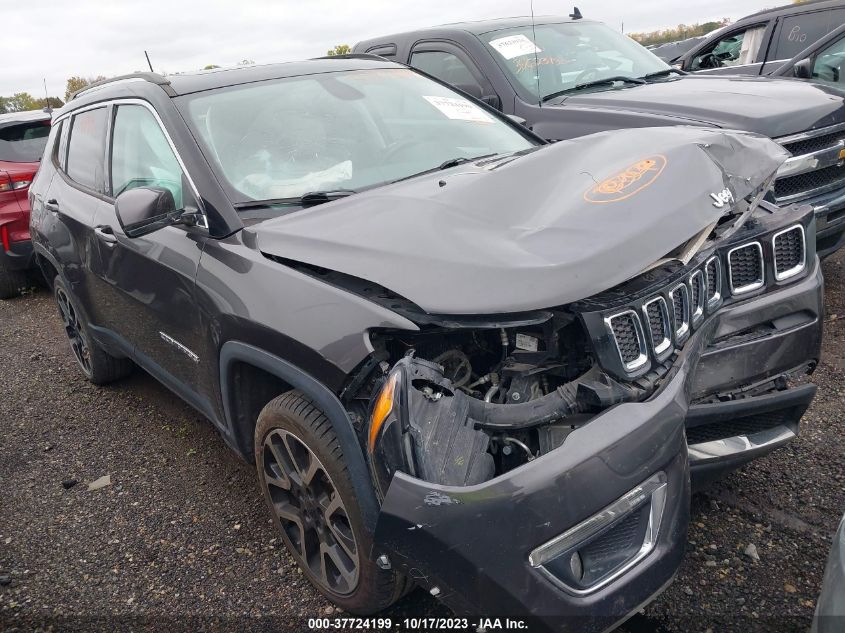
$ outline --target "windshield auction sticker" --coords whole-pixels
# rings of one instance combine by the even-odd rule
[[[448,119],[471,121],[485,123],[492,123],[493,119],[481,109],[466,99],[449,97],[431,96],[422,96],[432,105],[443,113]]]
[[[505,59],[509,60],[520,56],[539,53],[543,51],[536,44],[523,34],[520,34],[512,36],[504,37],[489,41],[489,44],[501,54]]]

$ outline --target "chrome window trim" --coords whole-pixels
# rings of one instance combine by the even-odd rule
[[[729,286],[732,295],[737,296],[755,291],[761,288],[765,285],[765,263],[762,246],[760,242],[754,241],[730,249],[727,254],[727,259]],[[735,286],[733,280],[731,255],[735,252],[749,247],[756,247],[759,256],[761,273],[759,279],[753,283],[738,287]]]
[[[700,269],[693,272],[688,278],[690,299],[690,318],[691,322],[694,327],[698,326],[704,317],[705,306],[707,303],[707,289],[705,276]],[[692,280],[697,277],[701,278],[699,279],[701,293],[700,297],[701,301],[699,306],[698,302],[699,297],[696,297],[695,288]]]
[[[56,119],[54,125],[64,119],[89,110],[102,107],[126,105],[137,105],[146,108],[154,117],[176,158],[179,165],[200,208],[201,220],[196,226],[208,230],[208,220],[207,215],[202,207],[202,201],[197,187],[159,114],[151,104],[145,100],[138,98],[125,97],[106,100],[71,110]],[[110,170],[111,148],[109,145],[108,150],[108,168]],[[109,136],[114,124],[114,116],[109,122]]]
[[[571,594],[581,596],[590,594],[610,584],[626,573],[649,555],[656,547],[665,508],[668,487],[666,474],[660,471],[600,511],[546,543],[535,548],[529,555],[528,563],[553,583]],[[582,589],[572,587],[547,570],[544,564],[576,548],[579,544],[593,537],[596,533],[617,522],[621,518],[641,508],[643,503],[650,503],[649,520],[640,549],[635,555],[618,569],[592,586]]]
[[[672,343],[671,336],[672,328],[667,305],[665,299],[661,296],[657,296],[645,302],[642,307],[644,322],[648,324],[648,340],[653,352],[658,359],[667,351],[671,349]],[[661,321],[663,328],[663,339],[658,345],[654,345],[651,331],[650,318],[648,312],[648,307],[658,302],[661,315]]]
[[[633,309],[628,309],[604,318],[606,327],[614,341],[620,361],[625,371],[632,373],[643,367],[648,361],[648,357],[643,326],[637,313]],[[633,318],[634,328],[638,339],[639,349],[639,354],[637,358],[630,362],[626,363],[623,358],[619,342],[613,329],[613,319],[629,315]]]
[[[688,336],[690,328],[690,303],[689,290],[685,283],[680,283],[670,290],[669,294],[672,306],[672,319],[674,327],[674,333],[676,344],[680,345]],[[680,328],[675,322],[675,317],[674,302],[675,294],[678,290],[682,291],[683,301],[683,319]]]
[[[806,266],[806,238],[803,225],[797,224],[776,233],[772,236],[771,241],[773,252],[772,258],[776,281],[783,281],[791,278],[801,273]],[[797,229],[800,231],[802,246],[802,255],[801,262],[795,266],[782,272],[778,271],[776,252],[776,241],[779,236],[793,231]]]
[[[721,293],[722,283],[721,261],[719,256],[714,255],[707,260],[704,267],[705,279],[705,293],[707,296],[707,305],[708,309],[711,309],[721,301],[722,297]],[[709,297],[709,272],[710,264],[715,262],[716,289],[713,298]]]

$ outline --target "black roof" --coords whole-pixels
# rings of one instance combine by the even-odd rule
[[[767,18],[775,16],[788,15],[803,13],[809,10],[821,10],[831,8],[845,7],[845,0],[807,0],[797,4],[793,3],[763,10],[746,16],[735,22],[732,26],[749,21],[754,21],[763,18]]]
[[[144,81],[160,86],[169,96],[176,96],[229,86],[281,78],[342,71],[397,67],[401,66],[379,57],[364,55],[343,55],[293,62],[223,68],[164,76],[156,73],[136,73],[110,78],[90,85],[74,94],[73,100],[79,96],[99,94],[111,87],[116,87],[128,81]]]
[[[451,32],[463,32],[480,35],[501,30],[528,26],[532,24],[531,16],[516,16],[502,18],[474,21],[468,21],[444,24],[398,33],[366,39],[356,45],[374,45],[378,42],[388,42],[397,39],[402,39],[413,34],[414,36],[427,33],[436,33],[441,34]],[[582,23],[592,21],[585,19],[574,20],[570,17],[558,16],[534,16],[533,24],[537,25],[573,22]]]

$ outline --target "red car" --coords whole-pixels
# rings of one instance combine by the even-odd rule
[[[29,227],[30,208],[28,198],[29,187],[38,169],[50,129],[51,114],[41,111],[0,114],[0,300],[15,296],[28,285],[30,272],[35,270]]]

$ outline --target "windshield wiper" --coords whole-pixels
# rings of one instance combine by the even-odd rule
[[[675,68],[669,68],[662,70],[658,71],[647,74],[639,78],[645,81],[652,79],[663,77],[666,77],[673,73],[680,75],[684,75],[689,74],[682,70]]]
[[[572,91],[579,91],[590,87],[616,83],[629,83],[639,85],[647,83],[643,79],[625,76],[612,76],[578,84],[573,87],[557,91],[542,97],[541,102],[545,103],[550,100],[568,93]]]
[[[300,207],[307,208],[342,198],[350,196],[358,192],[354,190],[347,190],[342,189],[338,190],[310,192],[306,193],[299,197],[295,197],[271,199],[259,200],[235,203],[234,207],[239,210],[274,206],[291,205],[302,206]]]

